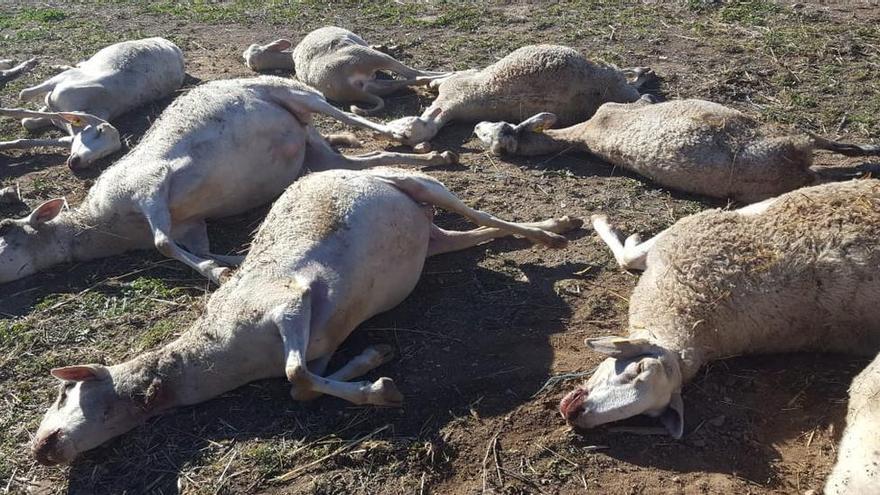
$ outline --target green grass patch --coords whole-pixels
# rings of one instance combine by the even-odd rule
[[[138,342],[137,346],[140,351],[149,350],[158,346],[163,343],[167,342],[171,336],[175,334],[176,330],[178,329],[178,325],[172,321],[164,320],[156,323],[138,337]]]

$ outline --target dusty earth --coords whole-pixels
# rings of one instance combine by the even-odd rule
[[[283,379],[254,383],[208,402],[165,415],[85,455],[68,468],[43,468],[31,459],[27,445],[56,389],[49,368],[83,362],[117,363],[171,340],[196,318],[213,288],[185,267],[148,251],[64,266],[0,287],[0,446],[0,489],[14,493],[586,493],[801,493],[819,489],[832,464],[845,410],[847,384],[865,360],[817,354],[735,358],[712,364],[685,390],[686,434],[681,441],[605,428],[577,433],[564,425],[555,409],[562,394],[601,359],[584,348],[583,338],[624,332],[628,296],[638,276],[622,272],[589,228],[572,234],[570,248],[552,252],[510,239],[428,260],[420,285],[402,305],[363,324],[345,345],[335,365],[373,342],[393,344],[399,357],[369,377],[392,376],[407,398],[403,409],[363,408],[328,397],[309,403],[292,403]],[[573,46],[594,57],[627,66],[652,66],[662,79],[649,91],[668,97],[701,97],[729,104],[763,120],[854,141],[869,141],[880,133],[880,35],[878,2],[650,2],[611,6],[597,2],[523,3],[305,2],[206,1],[142,3],[110,0],[77,2],[0,1],[0,54],[5,58],[41,57],[40,68],[0,92],[3,106],[15,105],[15,93],[113,41],[157,35],[170,38],[184,49],[189,77],[186,89],[207,80],[251,75],[239,56],[248,43],[286,36],[294,40],[327,23],[348,27],[372,42],[401,45],[400,58],[421,68],[454,69],[484,66],[525,43],[552,42]],[[467,124],[445,128],[433,145],[460,153],[462,165],[430,170],[471,205],[516,221],[607,212],[624,231],[651,235],[698,209],[729,205],[672,193],[580,154],[528,159],[497,159],[483,152]],[[0,153],[1,185],[19,183],[27,205],[2,205],[1,216],[18,216],[45,199],[63,195],[75,206],[99,172],[122,154],[103,160],[96,171],[74,175],[65,168],[61,150]],[[212,242],[224,252],[243,251],[266,209],[211,223]],[[131,148],[170,100],[148,106],[116,122]],[[841,177],[876,170],[879,163],[818,155],[816,164]],[[431,96],[409,92],[390,98],[383,120],[420,112]],[[0,122],[0,141],[26,135],[14,122]],[[461,218],[441,213],[437,221],[447,228],[467,228]],[[367,150],[384,146],[359,132]],[[338,124],[320,120],[321,129],[339,129]],[[274,478],[293,471],[285,482]]]

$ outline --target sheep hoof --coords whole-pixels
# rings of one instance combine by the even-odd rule
[[[233,272],[231,268],[225,267],[219,267],[211,269],[210,276],[211,280],[215,282],[217,285],[221,285],[227,281],[231,278]]]
[[[423,142],[413,146],[413,151],[416,153],[426,153],[430,152],[432,148],[430,143],[428,142]]]
[[[459,163],[459,157],[456,153],[449,151],[444,151],[439,155],[444,159],[446,163],[451,165]]]
[[[566,215],[556,220],[558,228],[557,233],[562,233],[567,232],[581,228],[585,222],[582,219]]]
[[[369,402],[374,405],[390,407],[401,407],[403,403],[403,396],[397,388],[392,378],[382,377],[372,384],[369,391],[370,398]]]

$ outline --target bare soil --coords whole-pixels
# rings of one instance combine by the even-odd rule
[[[620,271],[600,240],[586,229],[573,234],[568,249],[550,252],[512,239],[429,259],[417,289],[401,306],[365,322],[346,344],[332,367],[374,342],[391,344],[399,357],[370,376],[392,376],[407,399],[402,409],[363,408],[332,398],[295,404],[283,379],[256,382],[208,402],[169,413],[90,452],[67,468],[42,468],[33,463],[26,446],[55,390],[50,367],[82,361],[117,363],[170,340],[196,318],[213,288],[186,268],[149,251],[65,266],[0,287],[0,373],[4,402],[0,486],[17,493],[563,493],[800,493],[819,490],[832,464],[844,417],[848,382],[866,361],[824,354],[741,357],[711,364],[685,391],[686,433],[682,441],[605,429],[572,432],[558,416],[558,400],[582,377],[545,384],[553,376],[590,371],[601,359],[584,348],[583,338],[625,333],[627,300],[638,276]],[[863,142],[880,132],[877,80],[880,10],[875,2],[696,2],[635,4],[613,8],[596,2],[456,4],[335,3],[159,2],[150,7],[134,2],[32,2],[0,3],[0,56],[41,56],[40,69],[0,93],[4,107],[12,104],[14,92],[55,72],[49,65],[74,63],[110,40],[160,35],[176,41],[187,55],[188,88],[208,80],[252,75],[239,56],[248,43],[286,37],[294,40],[326,23],[348,27],[373,43],[400,44],[404,61],[428,69],[482,67],[525,43],[562,43],[624,66],[652,66],[662,79],[651,91],[669,97],[700,97],[728,104],[767,121]],[[726,204],[670,192],[584,155],[499,159],[484,152],[466,123],[445,128],[433,146],[458,152],[462,165],[429,170],[471,205],[513,220],[528,221],[566,214],[586,218],[606,211],[623,231],[651,236],[689,213]],[[72,175],[60,150],[0,153],[1,183],[20,183],[28,207],[61,194],[77,205],[96,176],[122,154],[107,158],[94,171]],[[211,224],[212,243],[225,252],[243,251],[267,208]],[[137,111],[116,122],[131,148],[171,99]],[[421,111],[432,96],[409,91],[390,98],[384,120]],[[820,155],[816,164],[842,176],[876,170],[880,163]],[[0,140],[25,136],[12,122],[1,123]],[[446,228],[467,228],[460,218],[440,213],[437,221]],[[19,216],[29,211],[23,205],[1,205],[0,216]],[[273,477],[303,467],[294,479],[277,483]],[[385,145],[358,131],[368,150]],[[324,131],[342,129],[338,124],[318,119]],[[141,280],[155,281],[158,288],[143,289]]]

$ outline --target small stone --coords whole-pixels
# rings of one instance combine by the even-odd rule
[[[727,418],[723,415],[720,415],[716,417],[709,420],[707,421],[712,425],[718,427],[722,426]]]

